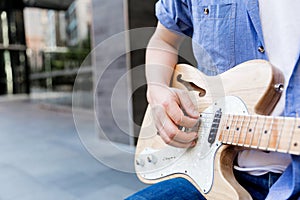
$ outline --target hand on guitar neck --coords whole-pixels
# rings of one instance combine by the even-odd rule
[[[150,105],[152,114],[157,132],[161,137],[165,143],[177,147],[186,148],[195,146],[198,135],[196,132],[184,132],[177,127],[181,127],[192,128],[196,124],[199,117],[199,112],[197,112],[195,108],[193,103],[190,98],[187,91],[181,90],[176,88],[172,88],[162,84],[156,83],[148,83],[148,87],[147,98]]]

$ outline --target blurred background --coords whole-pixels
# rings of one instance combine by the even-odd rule
[[[144,56],[146,44],[155,29],[151,28],[140,32],[125,32],[128,30],[147,27],[155,27],[157,22],[154,14],[155,0],[142,1],[138,0],[0,0],[0,153],[0,200],[23,199],[121,199],[146,186],[137,179],[135,174],[124,171],[100,161],[95,154],[106,151],[108,162],[123,163],[133,172],[133,155],[127,158],[117,153],[110,154],[107,143],[115,143],[133,153],[147,103],[145,97]],[[80,138],[92,132],[96,132],[99,145],[93,146],[92,153]],[[115,99],[113,93],[118,82],[127,73],[125,81],[118,89],[118,95]],[[104,43],[110,38],[117,34],[117,43]],[[77,120],[81,125],[80,132],[74,121],[74,109]],[[118,114],[118,121],[115,120],[114,113]],[[119,105],[112,108],[112,98],[115,105]],[[107,61],[110,56],[115,59]]]

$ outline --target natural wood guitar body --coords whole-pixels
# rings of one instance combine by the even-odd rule
[[[180,165],[182,159],[190,160],[188,156],[198,153],[191,149],[184,151],[166,145],[158,134],[152,119],[151,109],[148,106],[142,125],[136,150],[136,171],[140,180],[146,183],[152,184],[167,179],[177,177],[184,177],[194,184],[206,199],[251,199],[251,197],[245,189],[241,187],[234,177],[232,168],[234,159],[238,151],[246,147],[251,148],[254,143],[250,143],[247,135],[226,135],[230,131],[225,130],[221,130],[221,127],[229,128],[225,123],[224,119],[221,120],[216,139],[210,146],[216,145],[212,151],[216,152],[205,155],[197,155],[207,163],[204,159],[212,160],[211,166],[213,175],[207,179],[212,179],[212,186],[206,187],[205,183],[201,184],[198,180],[194,179],[192,170],[202,171],[207,169],[199,167],[193,169],[193,161],[186,164],[185,170],[175,171],[166,175],[166,171],[177,169],[175,165]],[[282,74],[268,62],[263,60],[253,60],[241,64],[217,76],[207,76],[202,73],[193,67],[183,64],[177,65],[173,76],[172,86],[184,90],[190,90],[189,94],[195,105],[200,113],[204,112],[218,100],[228,96],[233,96],[240,100],[246,105],[247,115],[269,115],[273,110],[280,97],[281,90],[284,82]],[[296,153],[300,152],[298,143],[300,139],[298,130],[297,133],[291,140],[289,144],[293,142],[293,147],[288,150]],[[170,151],[179,152],[180,156],[166,156],[165,152]],[[284,145],[273,144],[277,147],[276,151],[284,151]],[[273,140],[273,136],[268,136],[268,146]],[[230,114],[231,110],[226,110],[225,113]],[[206,140],[196,145],[201,146]],[[222,140],[224,133],[227,139]],[[257,143],[255,148],[260,148]],[[277,141],[281,140],[277,135]],[[169,160],[175,159],[173,163]],[[247,128],[241,126],[243,130]],[[251,124],[249,119],[248,126]],[[202,180],[206,180],[204,176]]]

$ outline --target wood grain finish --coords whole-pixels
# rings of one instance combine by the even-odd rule
[[[222,143],[227,144],[246,147],[254,149],[259,149],[269,151],[275,151],[292,154],[300,155],[300,118],[271,117],[273,116],[264,116],[228,115],[224,115],[221,120],[221,124],[219,139]]]
[[[152,184],[167,179],[177,177],[184,177],[196,186],[206,199],[251,199],[251,196],[239,184],[235,179],[232,169],[234,157],[236,156],[237,151],[246,148],[250,148],[282,152],[293,154],[300,154],[300,123],[299,119],[291,118],[276,118],[268,116],[272,111],[280,98],[281,94],[274,89],[274,85],[284,83],[282,74],[268,62],[263,60],[253,60],[241,64],[217,76],[207,76],[191,66],[183,64],[177,65],[173,76],[172,86],[184,90],[190,90],[189,94],[196,107],[200,113],[219,99],[226,96],[236,96],[246,105],[247,109],[248,115],[234,115],[229,111],[225,111],[221,118],[217,139],[224,144],[218,150],[215,155],[214,164],[214,168],[213,185],[209,192],[202,191],[192,177],[182,174],[172,174],[166,177],[158,177],[155,179],[147,179],[140,175],[137,169],[137,174],[141,181]],[[141,129],[136,151],[136,159],[145,148],[162,149],[168,147],[158,135],[153,121],[150,107],[148,106]],[[189,83],[191,87],[187,86]]]

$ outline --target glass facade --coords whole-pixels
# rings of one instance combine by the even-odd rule
[[[7,81],[5,70],[4,54],[4,51],[2,50],[0,50],[0,94],[6,94],[7,92],[7,86],[6,79]]]
[[[23,7],[21,3],[15,0],[11,1],[2,1],[0,8],[0,94],[8,94],[29,93],[28,68],[27,64],[25,34],[24,30]]]
[[[78,29],[77,25],[78,23],[76,13],[76,4],[74,3],[72,3],[66,13],[66,20],[68,25],[67,28],[67,35],[69,39],[68,44],[68,45],[72,46],[76,44],[78,41]]]

